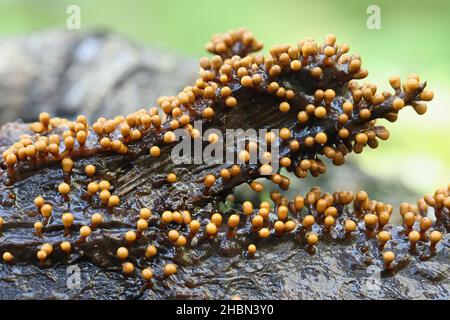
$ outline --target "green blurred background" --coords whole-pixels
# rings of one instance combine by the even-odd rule
[[[276,43],[295,43],[303,37],[311,36],[321,40],[330,32],[337,35],[338,40],[350,44],[351,52],[361,54],[365,66],[369,71],[368,81],[377,83],[381,89],[388,89],[388,77],[397,73],[403,78],[413,72],[426,79],[435,93],[435,100],[430,104],[427,114],[419,117],[412,109],[404,110],[398,122],[387,126],[391,132],[391,139],[382,143],[377,150],[368,150],[359,156],[350,155],[369,174],[382,177],[396,183],[404,183],[418,194],[433,191],[436,187],[446,185],[450,182],[450,93],[450,61],[446,54],[449,50],[448,33],[450,29],[450,1],[444,0],[414,1],[392,1],[356,0],[334,1],[325,0],[305,1],[297,0],[257,1],[241,0],[213,1],[193,0],[189,1],[57,0],[0,0],[0,37],[10,37],[50,28],[65,28],[67,16],[66,10],[69,5],[78,5],[81,10],[81,30],[96,29],[100,28],[117,32],[144,45],[149,44],[170,49],[187,56],[198,57],[204,54],[203,46],[212,34],[241,26],[252,29],[257,37],[266,44],[266,48]],[[369,30],[366,25],[368,5],[377,4],[381,10],[381,30]]]

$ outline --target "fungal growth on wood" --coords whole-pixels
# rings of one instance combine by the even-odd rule
[[[429,258],[439,250],[439,243],[448,230],[450,199],[449,189],[442,189],[418,202],[418,206],[402,205],[400,212],[404,219],[404,226],[393,226],[388,222],[394,208],[380,202],[371,201],[365,192],[327,194],[315,187],[304,197],[297,197],[290,202],[280,193],[272,192],[273,204],[266,202],[256,205],[247,201],[230,212],[218,211],[218,204],[240,184],[247,183],[258,193],[263,187],[257,179],[267,178],[284,190],[290,186],[289,178],[280,173],[276,163],[302,178],[308,174],[317,176],[327,171],[322,157],[329,158],[336,165],[342,165],[348,152],[362,153],[364,147],[377,148],[379,140],[386,140],[389,136],[387,129],[375,123],[379,119],[396,120],[400,110],[409,105],[419,114],[426,112],[426,103],[434,97],[417,75],[411,75],[403,83],[398,76],[389,78],[394,92],[379,92],[374,84],[356,82],[368,75],[361,67],[361,57],[349,54],[348,44],[337,45],[334,35],[327,35],[324,45],[307,38],[294,46],[284,45],[271,47],[269,56],[250,55],[263,47],[248,30],[240,29],[216,36],[205,47],[215,56],[200,59],[200,78],[176,96],[160,97],[158,106],[111,119],[101,118],[90,124],[82,114],[73,121],[52,117],[46,113],[40,114],[38,122],[26,126],[18,123],[0,135],[3,154],[0,188],[0,252],[5,263],[30,263],[49,266],[57,262],[70,262],[81,258],[103,267],[117,266],[128,276],[139,272],[145,280],[175,274],[181,270],[171,259],[181,251],[194,250],[197,245],[209,242],[223,252],[233,251],[249,258],[257,257],[259,243],[287,237],[313,253],[317,242],[330,237],[338,241],[356,240],[374,261],[383,261],[387,270],[394,270],[402,256],[413,254]],[[202,148],[217,144],[223,152],[231,152],[235,163],[203,162],[173,163],[171,153],[179,141],[175,131],[181,128],[185,134],[180,140],[192,138],[192,145],[199,141]],[[244,137],[244,150],[235,145],[219,144],[228,129],[267,129],[265,136],[250,141]],[[277,145],[280,152],[257,154],[251,152],[262,144]],[[435,209],[435,222],[426,216],[429,208]],[[205,132],[215,130],[204,138],[196,124]],[[157,274],[155,264],[162,266]],[[195,158],[194,151],[188,158]]]

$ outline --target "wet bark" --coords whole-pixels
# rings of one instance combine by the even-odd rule
[[[107,227],[110,238],[92,243],[104,247],[105,255],[79,251],[62,265],[0,265],[1,285],[0,298],[82,298],[120,298],[137,299],[160,298],[188,298],[225,299],[237,294],[244,298],[291,299],[404,298],[449,299],[448,234],[439,245],[439,254],[431,260],[424,261],[408,256],[395,274],[384,271],[377,258],[360,252],[356,243],[326,240],[319,244],[314,255],[303,249],[294,241],[275,239],[261,243],[256,259],[244,257],[237,248],[220,238],[199,244],[193,249],[167,251],[165,258],[175,261],[182,270],[175,277],[155,279],[152,286],[147,286],[137,277],[124,278],[118,271],[120,263],[104,269],[98,266],[111,265],[108,257],[117,239],[114,234],[133,227],[135,222],[129,212],[116,210],[110,223]],[[126,113],[155,100],[158,95],[175,93],[194,78],[196,67],[193,62],[165,52],[139,48],[114,35],[66,33],[55,31],[0,43],[0,74],[5,81],[0,82],[2,123],[18,118],[28,121],[35,120],[40,111],[48,111],[57,116],[72,118],[77,114],[84,114],[91,118]],[[108,168],[109,178],[118,187],[114,191],[121,196],[123,204],[139,198],[142,205],[154,207],[161,211],[170,204],[171,209],[187,207],[200,215],[213,212],[227,189],[221,190],[218,197],[196,202],[189,195],[199,193],[205,167],[197,166],[195,172],[186,172],[185,178],[181,175],[180,188],[160,187],[161,180],[176,167],[168,161],[169,154],[163,150],[163,157],[156,160],[136,157],[125,163],[119,156],[98,156],[95,161],[99,168]],[[61,180],[56,167],[48,167],[41,177],[25,174],[13,190],[18,198],[11,200],[8,192],[12,189],[2,187],[1,209],[2,216],[9,215],[15,224],[0,237],[4,249],[19,239],[24,243],[22,257],[35,255],[32,237],[27,238],[33,227],[33,197],[45,191],[50,200],[65,207],[64,200],[56,192],[49,194]],[[0,150],[14,142],[28,128],[22,122],[12,122],[4,126],[0,132]],[[73,198],[81,200],[85,181],[80,173],[84,164],[82,159],[77,163],[72,180],[72,188],[79,191]],[[224,127],[232,127],[233,120],[249,127],[258,121],[257,112],[248,116],[237,112]],[[80,215],[76,217],[80,224],[87,222],[93,206],[88,202],[72,204]],[[77,265],[81,271],[80,285],[71,283],[70,265]],[[30,203],[29,207],[18,208],[14,203]],[[161,273],[161,263],[155,265],[155,273]],[[158,238],[158,230],[155,225],[154,236]],[[54,237],[61,236],[55,228]],[[371,258],[375,263],[367,263]],[[137,212],[138,208],[129,207]]]

